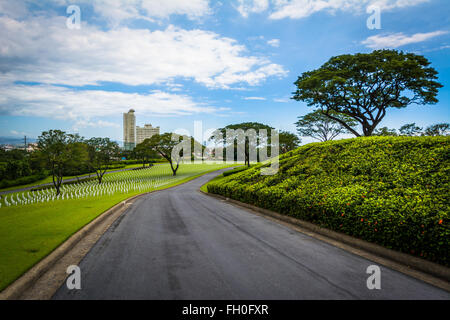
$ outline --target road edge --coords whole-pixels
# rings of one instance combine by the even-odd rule
[[[26,292],[34,286],[38,280],[44,276],[48,272],[62,259],[67,255],[84,239],[89,235],[93,233],[98,229],[102,227],[103,223],[109,223],[105,231],[128,209],[127,205],[131,204],[131,202],[139,198],[152,193],[177,187],[183,184],[187,183],[207,174],[218,171],[223,169],[208,171],[199,175],[195,176],[181,183],[160,189],[136,195],[124,200],[102,213],[93,220],[84,226],[63,242],[50,253],[0,292],[0,300],[19,300],[24,296]],[[41,292],[39,296],[49,296],[50,294]],[[111,221],[105,221],[109,218],[114,215]],[[101,237],[102,233],[92,245]],[[55,293],[53,291],[51,295]]]
[[[372,243],[330,230],[302,220],[252,205],[220,195],[209,193],[199,190],[199,192],[211,197],[228,202],[233,205],[243,208],[247,211],[254,214],[270,218],[275,221],[294,227],[298,231],[331,244],[340,248],[371,260],[410,276],[450,292],[450,269],[435,263],[421,259],[396,251]]]
[[[109,217],[117,213],[117,217],[113,222],[127,209],[127,204],[131,201],[148,194],[152,192],[148,192],[146,193],[134,196],[122,201],[104,212],[76,232],[44,258],[38,262],[21,276],[0,292],[0,300],[18,300],[29,289],[47,272],[61,259],[69,252],[84,238],[98,227]]]

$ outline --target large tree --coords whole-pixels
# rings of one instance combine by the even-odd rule
[[[227,148],[233,148],[234,152],[234,160],[238,161],[239,148],[243,148],[244,160],[246,165],[250,166],[250,153],[258,150],[256,149],[263,147],[263,143],[260,130],[267,130],[267,146],[270,151],[271,139],[271,131],[273,128],[265,124],[254,122],[242,123],[229,125],[223,128],[218,129],[214,135],[209,139],[212,139],[219,143],[223,142],[224,147],[224,159],[227,152]],[[255,135],[255,140],[247,135],[253,130]],[[256,152],[255,158],[259,161],[259,156]],[[244,134],[240,135],[239,133],[240,129]]]
[[[88,156],[86,145],[83,143],[83,139],[77,134],[68,134],[59,130],[51,130],[42,133],[38,138],[38,150],[40,156],[44,161],[48,169],[51,169],[53,184],[56,190],[57,195],[60,195],[60,190],[63,180],[63,172],[69,168],[76,166],[80,163],[86,161]]]
[[[117,143],[112,141],[108,138],[95,138],[95,137],[85,141],[88,147],[89,163],[90,168],[96,173],[99,184],[101,184],[104,175],[108,169],[114,159],[118,157],[120,151],[119,147]]]
[[[299,119],[296,123],[298,133],[302,136],[309,137],[323,142],[332,140],[341,134],[348,133],[350,132],[339,122],[327,116],[321,110],[317,110],[299,118]],[[357,124],[355,120],[347,115],[330,110],[329,113],[335,118],[339,119],[352,128],[355,128]]]
[[[385,116],[388,108],[404,108],[412,104],[424,105],[437,103],[438,89],[443,86],[436,81],[438,72],[430,66],[430,62],[424,56],[392,50],[378,50],[368,54],[343,55],[331,58],[328,62],[316,70],[303,73],[295,83],[297,89],[292,98],[298,101],[304,101],[310,106],[321,109],[325,115],[341,124],[349,131],[357,136],[362,135],[344,121],[332,115],[331,111],[345,114],[351,117],[360,124],[364,136],[371,136],[375,129]]]
[[[182,160],[185,156],[191,157],[195,149],[195,144],[201,144],[196,141],[191,137],[183,136],[171,133],[166,133],[158,135],[158,134],[151,137],[146,144],[152,150],[157,152],[164,158],[168,161],[171,167],[174,176],[176,176],[177,171]],[[185,155],[183,148],[183,143],[187,143],[185,142],[190,143],[191,155]],[[186,148],[189,146],[185,146]]]

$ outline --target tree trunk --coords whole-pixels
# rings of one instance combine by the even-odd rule
[[[173,172],[173,176],[176,176],[176,173],[179,167],[179,163],[178,162],[176,168],[173,167],[173,163],[174,162],[170,161],[170,165]]]

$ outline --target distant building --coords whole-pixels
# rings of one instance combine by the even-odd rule
[[[149,139],[154,135],[159,135],[160,133],[160,127],[154,127],[153,128],[151,124],[146,124],[142,127],[137,126],[136,129],[136,144],[138,144],[142,143],[145,139]]]
[[[29,143],[26,149],[27,152],[33,152],[37,150],[38,150],[38,144],[36,143]]]
[[[133,150],[136,145],[136,123],[135,110],[131,109],[130,109],[128,113],[124,113],[123,116],[123,133],[124,149],[127,150]]]
[[[16,147],[12,145],[3,145],[2,148],[4,151],[11,151],[16,149]]]

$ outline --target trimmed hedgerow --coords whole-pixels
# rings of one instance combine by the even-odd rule
[[[251,167],[245,166],[241,166],[236,168],[235,168],[231,170],[226,171],[222,174],[224,177],[232,175],[249,169],[250,168],[252,167],[250,166]]]
[[[337,231],[393,249],[421,257],[448,266],[450,261],[450,230],[449,225],[450,183],[450,137],[369,137],[309,144],[280,156],[280,168],[278,174],[271,176],[260,175],[260,170],[264,165],[257,165],[245,171],[213,181],[207,186],[208,191],[311,222],[323,227]]]

